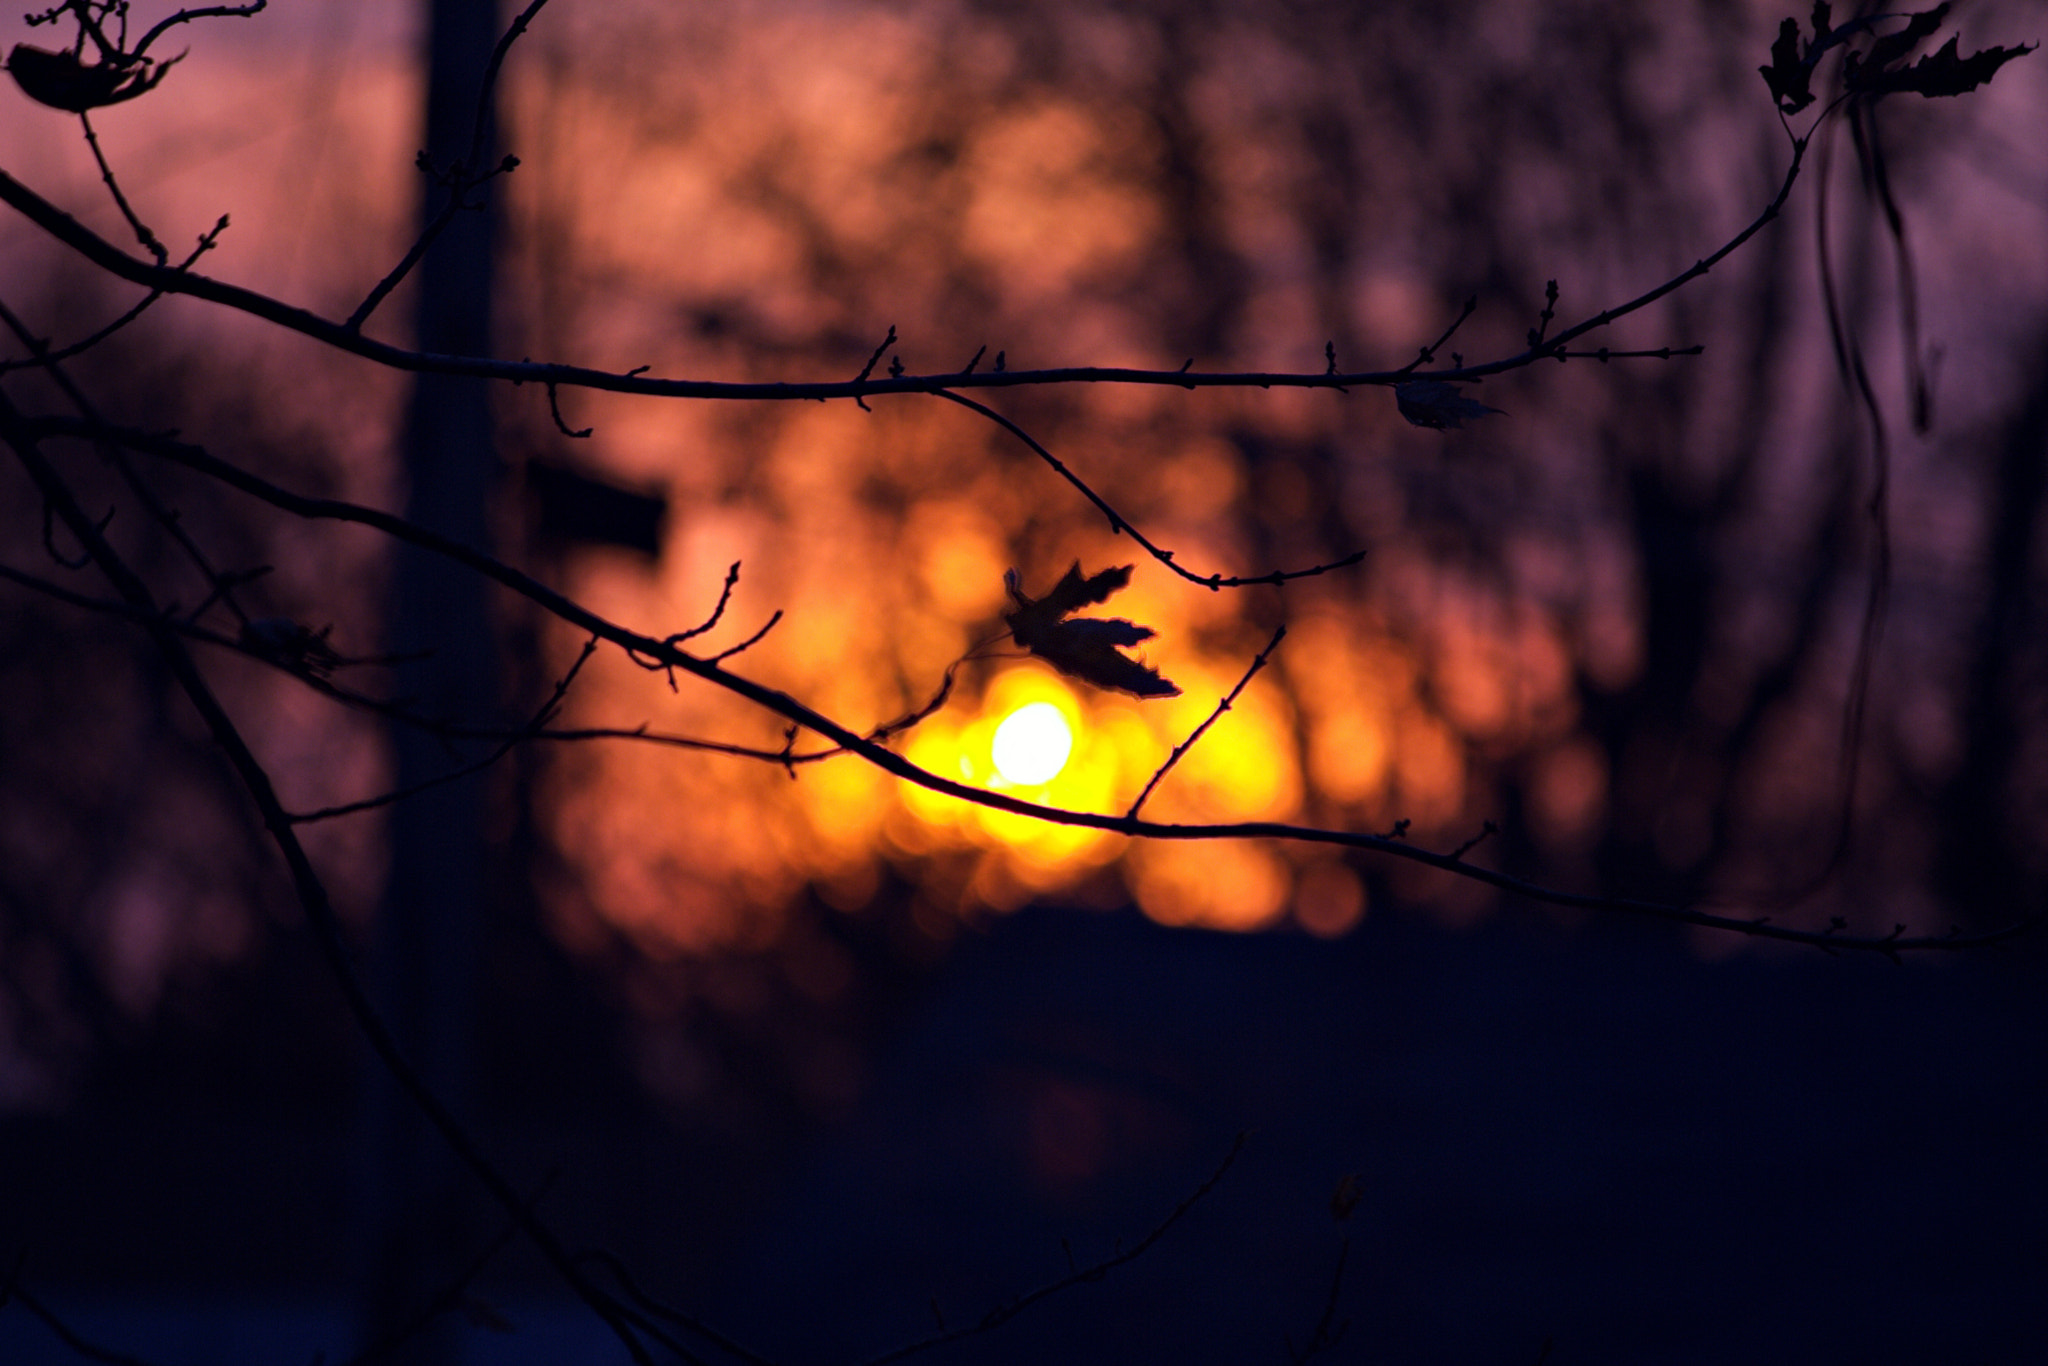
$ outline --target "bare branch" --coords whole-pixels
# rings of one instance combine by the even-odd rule
[[[1482,867],[1408,843],[1397,835],[1379,835],[1266,821],[1199,824],[1163,824],[1125,816],[1067,810],[968,785],[928,771],[789,696],[666,643],[620,626],[502,562],[396,516],[336,500],[307,498],[287,492],[200,449],[167,437],[118,429],[84,429],[71,419],[15,420],[25,435],[98,435],[207,473],[296,515],[364,524],[467,566],[583,630],[635,654],[716,684],[905,780],[944,795],[1044,821],[1157,840],[1272,839],[1358,849],[1410,861],[1477,881],[1530,901],[1572,908],[1634,915],[1785,942],[1894,955],[1904,951],[1956,951],[2000,943],[2048,924],[2048,915],[2034,914],[1991,931],[1972,935],[1889,937],[1831,935],[1642,899],[1569,892]]]
[[[1078,383],[1109,383],[1196,388],[1309,388],[1337,390],[1366,385],[1392,386],[1415,376],[1415,365],[1392,371],[1231,373],[1194,373],[1192,364],[1170,371],[1104,367],[1072,367],[1026,371],[995,368],[987,372],[873,378],[871,369],[894,340],[893,334],[853,381],[748,383],[650,378],[637,371],[618,373],[562,364],[449,356],[413,351],[362,336],[357,325],[338,323],[246,288],[135,259],[85,227],[4,171],[0,170],[0,200],[100,268],[140,285],[195,297],[244,312],[386,366],[407,372],[456,374],[513,381],[548,383],[660,397],[775,401],[841,399],[971,388],[1029,387]],[[1536,346],[1492,361],[1421,372],[1442,382],[1468,381],[1523,368],[1567,354],[1570,342],[1644,308],[1708,272],[1778,217],[1802,169],[1809,138],[1795,137],[1792,156],[1776,195],[1748,225],[1696,263],[1637,297],[1594,314]]]

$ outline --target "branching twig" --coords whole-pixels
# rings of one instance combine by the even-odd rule
[[[511,173],[519,164],[518,157],[507,154],[490,170],[479,170],[492,124],[490,113],[494,92],[506,54],[548,0],[532,0],[500,38],[484,73],[472,126],[468,158],[449,167],[444,174],[449,196],[439,213],[427,225],[397,266],[372,289],[342,325],[348,332],[357,332],[381,303],[402,282],[461,210],[479,207],[467,201],[468,193],[500,175]],[[426,153],[420,153],[421,170],[432,169]],[[551,403],[555,392],[550,385]]]
[[[584,645],[577,660],[556,684],[549,698],[536,712],[528,725],[505,736],[497,747],[486,756],[456,769],[374,797],[303,813],[288,813],[293,824],[309,824],[381,808],[483,771],[497,764],[522,741],[534,738],[558,712],[568,690],[583,667],[597,650],[598,640],[594,637]]]
[[[42,356],[22,361],[0,361],[0,375],[16,369],[45,366],[84,353],[131,324],[165,295],[163,290],[155,289],[117,318],[80,340],[62,347],[48,350]],[[197,246],[180,264],[178,269],[188,269],[206,252],[213,249],[229,225],[229,217],[224,213],[211,230],[199,236]]]
[[[652,1357],[622,1316],[617,1302],[584,1276],[554,1233],[527,1208],[515,1189],[408,1061],[371,1001],[354,968],[339,917],[267,774],[184,646],[176,629],[164,620],[147,587],[85,515],[66,484],[41,451],[38,437],[4,392],[0,390],[0,437],[11,447],[44,498],[83,545],[122,599],[154,621],[151,630],[162,659],[235,771],[287,865],[298,900],[356,1025],[384,1068],[473,1175],[512,1218],[573,1293],[605,1321],[641,1366],[652,1366]]]
[[[1155,840],[1274,839],[1360,849],[1422,864],[1477,881],[1530,901],[1573,908],[1634,915],[1785,942],[1896,955],[1906,951],[1956,951],[2000,943],[2048,923],[2048,916],[2036,914],[1991,931],[1970,935],[1891,937],[1829,935],[1648,900],[1569,892],[1468,863],[1397,837],[1265,821],[1203,824],[1165,824],[1119,815],[1074,811],[1023,800],[1005,792],[978,788],[931,772],[787,695],[655,639],[618,625],[501,561],[391,514],[341,501],[296,495],[189,444],[152,433],[84,427],[74,419],[46,418],[18,423],[26,435],[97,435],[206,473],[297,516],[362,524],[468,567],[572,625],[635,654],[711,682],[834,743],[902,779],[947,796],[1044,821]]]
[[[241,622],[249,619],[235,598],[233,578],[215,569],[210,559],[183,525],[177,513],[163,504],[154,491],[139,475],[118,443],[100,442],[101,448],[142,505],[180,547],[210,587],[207,602],[223,601]],[[13,311],[0,301],[0,320],[28,349],[40,368],[53,380],[90,427],[102,426],[104,421],[94,405],[50,353],[45,342],[34,335]]]

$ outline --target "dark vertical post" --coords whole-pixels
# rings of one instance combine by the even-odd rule
[[[486,780],[481,776],[437,786],[399,803],[390,814],[391,865],[372,952],[383,1008],[413,1065],[460,1118],[467,1118],[485,863]],[[477,1248],[476,1201],[442,1140],[384,1077],[372,1076],[367,1094],[369,1172],[365,1324],[370,1342],[407,1330],[450,1288]],[[390,649],[419,658],[399,667],[398,690],[414,711],[436,718],[471,719],[494,712],[497,702],[489,595],[480,577],[402,545],[394,562],[387,616]],[[473,378],[421,375],[414,382],[403,434],[409,518],[480,549],[491,546],[489,508],[496,467],[488,386]],[[485,207],[460,211],[424,257],[413,275],[415,345],[431,353],[490,354],[494,217],[490,186],[466,196]],[[479,90],[498,31],[497,0],[427,0],[425,148],[436,171],[478,172],[470,161]],[[396,783],[402,788],[445,774],[468,756],[433,734],[398,725],[392,732]],[[407,1339],[396,1361],[439,1364],[459,1359],[460,1344],[451,1319],[446,1315]],[[443,208],[449,189],[428,181],[419,207],[422,226]],[[481,164],[490,165],[494,136],[484,129]]]

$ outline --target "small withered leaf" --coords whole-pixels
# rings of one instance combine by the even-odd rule
[[[1474,420],[1503,411],[1463,396],[1454,384],[1434,380],[1411,380],[1395,386],[1395,395],[1399,412],[1410,424],[1435,430],[1460,429],[1465,420]]]
[[[1810,86],[1812,69],[1800,56],[1799,26],[1795,19],[1787,18],[1783,22],[1777,39],[1771,49],[1772,63],[1759,69],[1783,112],[1789,114],[1798,112],[1815,101]],[[1824,14],[1816,17],[1824,21]]]
[[[23,93],[39,103],[75,114],[133,99],[153,89],[182,55],[160,63],[113,53],[94,65],[85,65],[76,54],[68,51],[50,51],[26,44],[18,44],[11,49],[5,66]]]
[[[1045,597],[1034,599],[1025,593],[1015,569],[1005,573],[1005,586],[1017,607],[1003,617],[1016,643],[1064,673],[1103,688],[1121,691],[1140,698],[1177,696],[1181,690],[1144,663],[1122,653],[1120,648],[1137,644],[1156,635],[1152,629],[1123,619],[1068,618],[1073,611],[1101,602],[1128,584],[1132,566],[1115,567],[1084,577],[1077,561]]]

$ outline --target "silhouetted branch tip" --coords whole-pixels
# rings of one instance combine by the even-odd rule
[[[892,323],[888,328],[886,336],[871,355],[853,382],[856,402],[865,411],[871,411],[861,393],[861,388],[868,380],[880,360],[897,341],[897,331]]]
[[[782,609],[777,609],[758,631],[743,641],[711,657],[705,662],[714,669],[727,659],[731,658],[751,648],[762,640],[782,620],[784,613]]]
[[[587,439],[594,434],[594,427],[573,430],[567,426],[560,409],[558,395],[558,386],[550,381],[546,386],[551,412],[555,425],[561,434],[574,439]]]
[[[1230,710],[1235,701],[1256,674],[1265,667],[1271,655],[1285,637],[1287,628],[1283,625],[1277,628],[1264,649],[1259,652],[1238,682],[1186,739],[1174,748],[1164,762],[1145,785],[1126,813],[1126,820],[1136,820],[1147,799],[1166,775],[1224,713]]]

